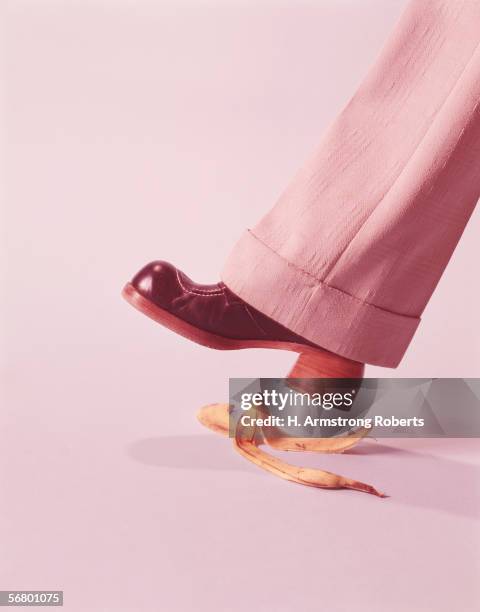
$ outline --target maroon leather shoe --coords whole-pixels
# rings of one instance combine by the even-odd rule
[[[132,305],[144,314],[173,331],[199,344],[212,348],[221,350],[251,348],[271,348],[289,350],[297,352],[328,352],[277,323],[248,304],[229,290],[227,286],[221,282],[210,285],[197,284],[170,263],[162,261],[156,261],[148,264],[134,276],[131,282],[125,286],[122,295]]]

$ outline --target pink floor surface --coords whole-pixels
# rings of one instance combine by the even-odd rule
[[[240,611],[343,610],[382,611],[473,611],[480,596],[478,577],[480,553],[480,447],[478,440],[369,440],[342,456],[289,455],[294,461],[335,471],[372,483],[391,496],[386,500],[351,491],[322,491],[287,483],[257,469],[233,451],[230,441],[203,430],[193,416],[198,405],[223,398],[226,388],[204,379],[186,386],[179,369],[195,368],[195,359],[211,360],[212,371],[241,364],[236,358],[181,344],[185,351],[176,351],[174,340],[166,340],[171,349],[168,361],[160,342],[167,332],[157,331],[158,348],[148,351],[123,344],[85,347],[74,357],[51,356],[52,362],[32,364],[27,378],[20,368],[10,369],[11,386],[2,416],[1,482],[4,493],[1,514],[1,584],[4,589],[64,589],[66,611]],[[125,320],[150,333],[150,323],[125,307]],[[144,367],[132,374],[132,364],[144,359]]]

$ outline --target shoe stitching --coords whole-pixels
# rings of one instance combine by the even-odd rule
[[[210,297],[223,294],[224,292],[224,288],[217,290],[193,290],[186,287],[182,282],[177,268],[176,273],[178,282],[182,290],[188,293],[199,296]]]

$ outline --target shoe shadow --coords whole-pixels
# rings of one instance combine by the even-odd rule
[[[174,435],[172,436],[158,436],[139,440],[130,445],[128,453],[132,459],[146,465],[179,469],[185,469],[233,471],[241,471],[262,474],[256,467],[247,462],[233,451],[230,439],[213,435]],[[348,451],[348,455],[375,455],[405,452],[399,449],[378,443],[374,444],[363,445]],[[287,462],[295,456],[298,460],[301,456],[305,457],[305,453],[281,453],[270,449],[266,452],[271,452],[284,457]],[[320,456],[315,453],[306,453],[311,456]],[[268,445],[263,448],[268,449]]]
[[[128,449],[128,453],[132,459],[146,465],[179,469],[210,470],[254,472],[257,474],[258,470],[243,459],[231,448],[231,443],[229,439],[213,435],[176,435],[172,436],[161,436],[143,439],[134,442]]]
[[[387,493],[393,503],[419,508],[438,510],[452,515],[480,520],[480,466],[445,457],[432,455],[428,451],[408,450],[372,441],[361,445],[341,455],[309,453],[282,453],[269,448],[268,452],[293,464],[322,469],[352,476],[361,464],[368,468],[363,475],[358,473],[356,477],[363,478]],[[268,477],[267,473],[240,457],[232,448],[230,440],[214,435],[176,435],[154,437],[138,440],[129,446],[128,453],[132,459],[145,465],[177,469],[210,470],[237,472],[246,472],[262,477]],[[370,464],[376,454],[382,463],[375,461]]]
[[[346,454],[351,455],[388,455],[401,453],[406,452],[401,449],[376,442],[372,440],[368,440],[363,442],[353,448],[346,451]]]

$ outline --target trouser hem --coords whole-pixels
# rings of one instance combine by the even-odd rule
[[[256,237],[251,231],[247,231],[236,244],[226,262],[221,275],[223,281],[229,289],[255,308],[292,331],[325,349],[355,361],[393,368],[399,364],[418,326],[421,319],[389,311],[363,301],[323,282],[285,259]]]

